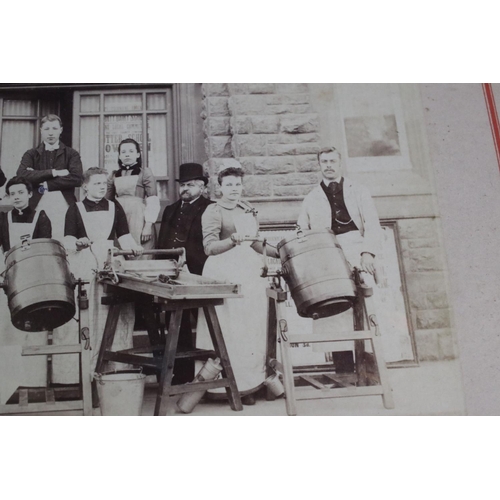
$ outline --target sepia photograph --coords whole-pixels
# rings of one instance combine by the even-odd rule
[[[446,236],[443,230],[441,178],[438,170],[443,138],[436,132],[438,117],[451,126],[458,120],[453,96],[471,98],[476,125],[489,140],[486,152],[495,155],[495,97],[500,98],[499,84],[172,83],[132,84],[0,84],[0,242],[2,251],[0,285],[0,415],[169,416],[318,416],[467,415],[459,343],[453,307]]]

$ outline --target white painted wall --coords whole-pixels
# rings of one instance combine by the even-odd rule
[[[431,158],[434,167],[436,188],[449,270],[450,294],[459,346],[467,408],[470,415],[500,415],[500,306],[500,175],[481,84],[421,84],[422,100],[425,112]]]

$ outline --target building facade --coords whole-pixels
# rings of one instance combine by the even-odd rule
[[[448,299],[446,270],[427,134],[428,127],[422,93],[426,89],[420,84],[409,84],[204,83],[200,84],[127,84],[59,85],[17,84],[0,86],[0,165],[8,178],[14,175],[24,151],[38,144],[40,118],[47,113],[60,114],[65,128],[61,140],[79,151],[85,168],[102,165],[110,171],[117,165],[117,146],[124,137],[133,137],[143,146],[143,164],[151,168],[156,177],[162,205],[177,200],[175,181],[180,163],[194,161],[203,164],[211,180],[209,187],[211,196],[217,197],[216,175],[220,168],[239,162],[245,170],[244,197],[257,207],[263,231],[278,239],[293,232],[302,199],[320,180],[317,152],[324,146],[333,145],[340,150],[346,175],[368,186],[373,197],[386,235],[385,267],[391,279],[391,291],[384,296],[394,314],[387,320],[388,334],[386,344],[392,366],[414,365],[421,361],[455,359],[457,352]],[[0,203],[9,206],[5,196]]]

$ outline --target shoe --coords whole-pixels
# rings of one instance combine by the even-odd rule
[[[241,401],[243,405],[252,406],[250,405],[255,405],[256,401],[255,397],[251,394],[252,395],[248,395],[241,397]]]

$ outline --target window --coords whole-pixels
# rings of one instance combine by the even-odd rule
[[[22,157],[26,151],[38,145],[40,138],[39,132],[40,124],[40,119],[45,115],[51,113],[59,114],[59,106],[57,102],[37,99],[26,99],[0,98],[0,164],[7,178],[13,177],[16,173]]]
[[[118,145],[123,139],[131,138],[137,141],[141,146],[142,159],[143,165],[151,169],[157,181],[158,193],[161,200],[171,202],[175,199],[175,186],[172,181],[174,176],[172,87],[160,89],[121,90],[99,91],[87,91],[75,92],[74,101],[74,146],[81,154],[84,170],[94,166],[101,166],[110,172],[118,168]]]

